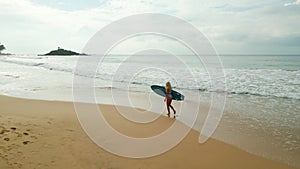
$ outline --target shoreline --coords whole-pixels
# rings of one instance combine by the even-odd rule
[[[107,152],[91,141],[81,127],[77,118],[72,102],[60,101],[49,101],[18,98],[0,95],[0,100],[1,104],[0,111],[0,122],[2,131],[5,130],[1,135],[0,159],[4,159],[0,163],[0,168],[34,168],[34,167],[47,168],[132,168],[231,168],[294,168],[285,164],[260,157],[246,152],[233,146],[211,138],[204,144],[198,144],[198,132],[192,129],[185,139],[170,151],[154,157],[143,159],[130,159],[117,156]],[[129,135],[140,137],[145,137],[158,134],[172,124],[174,120],[161,116],[152,124],[158,128],[155,130],[146,126],[143,126],[124,121],[112,105],[99,104],[103,112],[116,129]],[[140,131],[136,128],[144,128]],[[9,138],[9,142],[5,140],[5,138]]]
[[[289,99],[277,99],[254,96],[233,95],[227,97],[225,111],[217,129],[212,136],[212,138],[233,146],[237,148],[255,155],[276,161],[296,167],[300,167],[299,159],[300,155],[298,152],[299,148],[297,141],[299,137],[300,128],[296,126],[295,122],[298,120],[293,117],[297,116],[297,110],[293,110],[288,107],[282,105],[297,105],[299,101],[295,100],[291,103]],[[130,91],[131,106],[127,103],[116,102],[114,104],[110,88],[96,90],[96,103],[99,104],[117,105],[135,107],[149,110],[149,105],[155,104],[156,110],[151,111],[157,114],[166,114],[166,110],[164,106],[163,98],[154,96],[148,97],[144,97],[150,93],[138,92]],[[6,95],[6,96],[33,100],[67,102],[72,102],[72,91],[68,90],[51,91],[31,93],[24,98],[24,97]],[[209,103],[209,94],[200,92],[201,97],[199,114],[195,122],[192,126],[198,133],[201,131],[205,119],[211,103]],[[283,117],[287,120],[283,123],[276,123],[283,118],[281,114],[287,111],[294,114]],[[118,90],[115,94],[117,96],[124,96],[124,90]],[[176,110],[180,107],[181,102],[173,102]],[[185,118],[179,114],[178,120],[182,121]],[[272,109],[267,109],[268,105],[275,105]],[[157,109],[162,108],[163,112]],[[235,103],[239,101],[239,105]],[[294,119],[287,119],[291,117]],[[246,107],[252,107],[249,109]],[[85,101],[84,103],[89,103]]]

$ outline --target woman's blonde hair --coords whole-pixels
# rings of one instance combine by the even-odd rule
[[[171,83],[168,81],[166,84],[166,89],[170,91],[172,90]]]

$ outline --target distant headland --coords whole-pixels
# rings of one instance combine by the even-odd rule
[[[73,52],[75,51],[66,50],[59,47],[58,48],[57,50],[53,50],[48,53],[44,54],[40,54],[39,56],[49,56],[53,55],[60,56],[64,56],[79,55],[86,55],[88,54]]]
[[[2,44],[0,44],[0,55],[13,55],[9,53],[2,53],[2,51],[6,49],[4,45]]]

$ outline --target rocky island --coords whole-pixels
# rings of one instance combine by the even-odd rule
[[[48,53],[41,55],[39,56],[48,56],[50,55],[63,56],[80,55],[86,55],[86,54],[74,52],[75,51],[66,50],[59,47],[58,48],[57,50],[53,50]]]
[[[2,51],[6,49],[4,45],[0,43],[0,55],[13,55],[9,53],[2,53]]]

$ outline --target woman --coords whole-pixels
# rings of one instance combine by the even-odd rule
[[[171,93],[172,89],[170,82],[167,82],[166,85],[166,96],[164,102],[165,100],[168,112],[168,117],[170,117],[170,107],[171,107],[174,113],[174,117],[175,119],[176,112],[172,105],[171,106],[172,101],[172,97]]]

